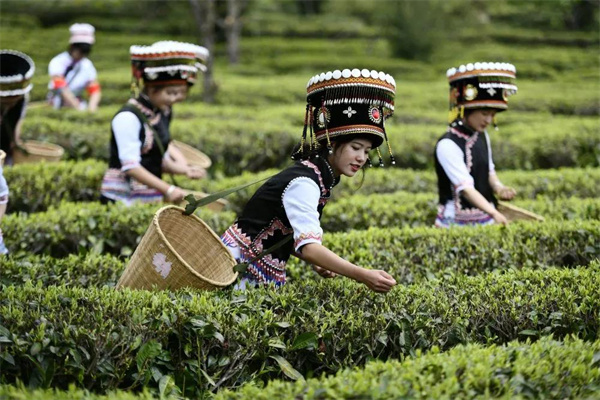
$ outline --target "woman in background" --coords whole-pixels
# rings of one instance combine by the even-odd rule
[[[116,114],[111,123],[112,132],[110,145],[109,168],[104,176],[101,191],[101,201],[105,203],[118,201],[128,205],[138,202],[160,202],[164,199],[170,202],[180,202],[187,193],[182,189],[166,182],[162,178],[163,171],[186,176],[193,179],[200,179],[206,174],[203,169],[187,165],[185,160],[174,161],[168,156],[172,150],[169,128],[171,120],[171,107],[178,99],[183,88],[192,86],[196,80],[198,69],[194,45],[186,43],[170,41],[149,46],[132,46],[130,50],[133,69],[134,90],[139,86],[139,80],[143,82],[141,94],[132,99]]]
[[[20,132],[28,101],[28,96],[33,86],[30,82],[35,70],[34,62],[30,57],[20,52],[12,50],[0,50],[0,153],[3,152],[5,157],[4,164],[12,164],[12,153],[15,145],[20,143]],[[3,166],[0,162],[0,224],[5,213],[9,197],[9,188],[3,174]],[[8,254],[8,250],[4,242],[1,229],[0,231],[0,254]]]
[[[487,127],[495,123],[496,113],[506,110],[508,97],[518,91],[514,81],[516,77],[516,70],[513,65],[506,63],[478,63],[480,62],[449,69],[447,73],[450,85],[450,122],[446,132],[439,140],[435,149],[435,164],[438,181],[439,205],[435,226],[444,227],[469,225],[508,224],[507,220],[497,209],[497,196],[502,200],[511,200],[517,194],[514,189],[503,185],[496,174]]]

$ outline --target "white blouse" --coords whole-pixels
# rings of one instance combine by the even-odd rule
[[[464,159],[464,153],[458,145],[450,139],[446,138],[439,141],[436,148],[436,155],[441,166],[453,185],[457,196],[465,189],[474,187],[474,182],[473,178],[470,174]],[[453,200],[449,200],[444,206],[443,211],[444,218],[451,219],[455,218],[456,212],[455,205]],[[484,132],[487,144],[489,157],[489,176],[496,175],[488,133]]]
[[[455,188],[455,191],[457,195],[466,188],[474,188],[474,179],[470,174],[464,159],[464,153],[456,143],[450,139],[446,138],[439,141],[436,150],[436,155],[441,166]],[[484,132],[487,144],[489,157],[489,176],[495,175],[495,167],[493,160],[489,137],[486,131]]]
[[[142,143],[139,136],[140,129],[142,128],[142,123],[134,113],[129,111],[124,111],[117,114],[113,119],[111,123],[117,146],[119,159],[122,166],[121,171],[126,171],[140,166],[141,158],[141,153]],[[168,154],[168,148],[165,153],[165,158]]]
[[[323,231],[320,225],[318,209],[317,209],[321,195],[319,187],[314,181],[307,177],[298,177],[291,181],[284,191],[282,196],[284,209],[293,229],[294,245],[295,251],[299,253],[304,245],[311,243],[322,243],[322,239]]]

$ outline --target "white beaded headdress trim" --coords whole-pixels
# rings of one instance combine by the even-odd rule
[[[324,99],[324,105],[330,105],[352,103],[361,104],[374,102],[374,97],[378,97],[375,102],[393,111],[394,107],[393,98],[395,94],[396,84],[394,78],[390,75],[381,71],[353,68],[355,69],[348,69],[329,71],[314,76],[307,82],[307,95],[309,98],[314,96],[320,92],[328,91],[333,93],[331,97]],[[386,99],[376,94],[383,91],[389,94],[385,96],[390,98]]]
[[[447,77],[451,83],[454,80],[466,78],[474,76],[501,76],[509,78],[516,78],[516,70],[515,66],[509,63],[487,62],[478,62],[474,63],[470,63],[465,65],[461,65],[457,68],[451,68],[447,70]]]

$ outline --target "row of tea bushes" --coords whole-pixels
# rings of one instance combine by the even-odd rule
[[[357,195],[344,198],[332,203],[325,208],[321,223],[325,232],[346,231],[350,229],[360,230],[376,227],[432,226],[437,213],[437,196],[431,193],[419,194],[407,192],[397,192],[388,194]],[[558,219],[577,220],[600,219],[600,199],[596,198],[583,199],[579,198],[564,198],[552,199],[539,197],[534,200],[522,200],[511,202],[515,205],[543,216],[547,219]]]
[[[248,119],[241,115],[239,110],[221,105],[215,113],[219,118],[174,119],[172,130],[174,137],[201,149],[213,159],[215,169],[227,175],[236,175],[244,171],[261,171],[268,168],[279,168],[287,165],[293,147],[299,141],[302,130],[303,106],[298,107],[297,117],[275,122],[266,118],[281,114],[278,107],[269,107],[264,115]],[[528,169],[598,166],[599,150],[598,121],[597,117],[580,117],[574,118],[557,117],[533,122],[506,124],[500,134],[492,134],[492,149],[495,163],[499,168]],[[50,119],[40,116],[28,118],[28,134],[23,134],[24,138],[48,140],[64,146],[70,158],[108,158],[109,118],[102,125],[86,124],[60,119]],[[395,154],[396,165],[403,168],[432,169],[434,164],[433,153],[437,140],[445,131],[443,120],[438,124],[427,124],[410,122],[402,123],[392,121],[386,125],[389,139]]]
[[[261,288],[244,292],[159,292],[55,287],[43,288],[29,286],[4,288],[0,293],[0,327],[3,345],[0,355],[1,383],[14,383],[17,378],[32,387],[65,386],[74,383],[97,392],[121,388],[157,387],[164,376],[170,376],[185,395],[196,395],[219,388],[230,388],[258,377],[265,380],[282,376],[278,361],[287,369],[288,363],[307,378],[362,364],[367,360],[397,358],[435,347],[446,350],[463,343],[499,344],[522,338],[552,335],[558,339],[573,334],[585,340],[597,340],[600,327],[600,275],[597,261],[588,267],[569,269],[526,270],[486,274],[476,277],[454,276],[443,281],[425,282],[421,285],[399,286],[386,295],[377,294],[350,280],[326,280],[286,286],[280,290]]]
[[[64,161],[53,163],[42,163],[18,164],[12,167],[5,167],[3,172],[10,189],[8,208],[9,213],[17,211],[30,212],[42,211],[63,201],[79,201],[77,202],[99,200],[102,177],[106,168],[106,163],[95,160],[85,161]]]
[[[374,228],[367,231],[354,231],[325,235],[323,244],[346,259],[361,266],[389,271],[399,282],[408,283],[436,276],[460,274],[472,275],[491,270],[546,265],[564,266],[585,265],[600,255],[600,221],[549,221],[543,224],[529,223],[516,224],[508,227],[493,226],[468,229],[408,228]],[[288,264],[288,273],[292,279],[302,281],[311,270],[293,257]]]
[[[69,161],[47,164],[24,164],[4,169],[4,174],[10,187],[9,211],[20,211],[31,212],[42,211],[61,201],[88,201],[98,199],[102,176],[106,168],[106,163],[94,160],[75,162]],[[519,193],[517,199],[533,199],[540,194],[548,198],[567,197],[600,197],[600,168],[571,169],[566,168],[557,170],[520,171],[514,170],[499,172],[499,176],[505,184],[515,187]],[[402,191],[417,193],[437,193],[437,180],[433,171],[420,171],[390,168],[370,168],[365,171],[363,184],[360,175],[353,179],[343,179],[333,192],[333,200],[354,194],[387,193]],[[179,185],[190,190],[201,190],[210,193],[239,186],[267,178],[279,171],[274,169],[255,173],[244,173],[240,176],[196,181],[177,177]],[[255,191],[258,185],[254,185],[227,196],[234,210],[239,211]]]
[[[63,258],[55,258],[45,255],[29,255],[17,258],[5,257],[2,261],[2,273],[0,277],[0,285],[6,286],[15,285],[23,285],[28,282],[45,287],[55,285],[59,285],[86,288],[87,287],[105,286],[114,287],[129,260],[106,254],[85,253],[87,254],[71,254]]]
[[[3,220],[3,230],[7,246],[14,253],[44,254],[61,257],[82,251],[103,252],[127,256],[131,254],[150,224],[156,211],[164,204],[147,204],[129,207],[119,204],[104,205],[96,202],[86,203],[60,203],[57,208],[52,208],[45,212],[26,214],[19,213],[7,215]],[[199,209],[196,214],[216,232],[223,232],[235,219],[235,214],[228,212],[215,213],[207,209]]]
[[[217,394],[215,400],[233,400],[250,399],[259,400],[282,399],[326,400],[349,399],[430,399],[483,398],[522,399],[541,398],[548,399],[583,398],[597,398],[600,394],[600,362],[598,358],[600,351],[600,341],[586,342],[568,336],[561,342],[545,337],[533,343],[513,341],[503,346],[484,346],[477,344],[460,345],[442,354],[435,349],[422,356],[403,360],[375,361],[366,364],[364,368],[340,370],[336,375],[292,382],[278,380],[270,381],[265,388],[249,384],[237,390],[224,390]],[[290,371],[291,378],[300,378]]]
[[[518,192],[517,199],[533,199],[540,194],[550,198],[565,197],[600,197],[600,168],[564,168],[556,170],[547,170],[525,171],[516,170],[498,171],[498,176],[504,184],[515,188]],[[360,193],[387,193],[399,191],[420,192],[430,192],[437,193],[437,179],[434,171],[420,171],[382,168],[367,169],[363,185],[360,189]],[[336,196],[348,194],[355,190],[359,182],[357,178],[353,180],[342,180],[341,184],[334,190]]]
[[[4,400],[159,400],[180,400],[176,395],[170,396],[170,387],[165,386],[165,395],[154,394],[145,389],[142,393],[137,393],[124,390],[111,391],[105,394],[96,394],[83,389],[78,388],[74,385],[70,386],[68,390],[50,389],[31,389],[27,388],[23,385],[0,385],[0,398]]]
[[[502,346],[483,346],[479,344],[460,345],[442,354],[435,348],[421,356],[407,358],[402,361],[394,360],[369,362],[362,369],[342,369],[332,376],[303,380],[295,370],[286,369],[285,373],[298,382],[273,380],[265,387],[248,384],[237,390],[223,390],[216,395],[215,400],[253,399],[258,400],[285,399],[321,400],[356,399],[380,399],[407,398],[416,399],[477,397],[522,399],[541,398],[592,398],[600,396],[600,389],[597,383],[600,379],[600,369],[597,355],[600,351],[600,341],[586,342],[573,337],[567,337],[561,342],[548,337],[544,337],[534,343],[514,341]],[[11,400],[154,400],[154,396],[148,391],[142,394],[120,391],[113,391],[105,395],[94,394],[72,386],[66,391],[56,390],[30,389],[20,386],[0,385],[0,398]],[[170,398],[164,395],[170,389],[166,384],[160,398]]]
[[[445,231],[434,229],[420,229],[412,235],[410,230],[394,229],[390,231],[378,229],[365,232],[352,232],[325,236],[325,244],[343,256],[364,267],[385,269],[392,274],[400,284],[409,284],[459,274],[475,275],[495,270],[530,268],[545,268],[549,265],[570,267],[576,263],[586,264],[600,255],[598,224],[587,224],[571,223],[567,227],[558,222],[548,226],[514,226],[507,229],[496,227],[485,228],[485,236],[480,229],[464,229]],[[6,258],[3,262],[0,285],[23,285],[31,281],[43,286],[60,285],[79,287],[114,287],[129,259],[108,254],[96,254],[93,250],[89,253],[71,254],[61,258],[23,252],[17,257]],[[287,267],[288,281],[293,283],[319,279],[310,267],[292,257]],[[126,255],[136,243],[121,243],[122,247],[113,249],[116,254]],[[80,233],[79,244],[93,237],[103,237],[97,232]],[[62,248],[74,248],[77,243],[62,243]],[[54,243],[47,243],[47,249],[57,249],[61,247]],[[119,226],[129,222],[111,224],[119,231]],[[112,241],[118,238],[108,236]]]
[[[431,270],[437,271],[461,265],[460,269],[464,272],[531,264],[537,262],[548,265],[563,265],[586,264],[600,253],[600,222],[595,220],[585,221],[566,221],[556,220],[543,223],[516,223],[506,227],[494,226],[465,229],[443,230],[431,227],[403,228],[373,228],[369,230],[329,233],[324,235],[324,244],[337,253],[360,265],[388,269],[408,281],[417,269],[422,277]],[[46,254],[55,257],[63,257],[69,254],[88,251],[100,253],[105,252],[118,255],[130,255],[149,225],[158,206],[149,205],[132,208],[120,206],[106,206],[96,203],[73,204],[68,202],[59,208],[29,215],[10,215],[4,218],[4,236],[8,247],[14,254]],[[216,214],[208,210],[200,210],[199,215],[216,233],[220,234],[236,219],[232,212]]]

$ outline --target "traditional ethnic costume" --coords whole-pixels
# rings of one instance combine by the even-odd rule
[[[48,72],[52,79],[49,83],[48,101],[57,109],[61,108],[63,104],[63,100],[61,96],[62,91],[66,86],[80,102],[80,109],[85,110],[87,105],[83,98],[84,91],[88,91],[88,96],[100,91],[101,87],[97,80],[97,72],[91,60],[86,57],[75,61],[68,51],[66,51],[54,57],[49,63]],[[95,29],[92,25],[84,23],[75,23],[70,28],[70,45],[77,44],[86,44],[92,46],[95,42]]]
[[[153,106],[146,94],[142,93],[132,99],[116,114],[111,123],[111,133],[109,167],[103,178],[101,193],[103,201],[119,201],[129,205],[136,201],[145,202],[161,202],[164,195],[156,189],[147,186],[128,176],[125,171],[141,166],[156,176],[162,179],[162,159],[168,156],[168,146],[171,140],[169,130],[172,114],[170,110],[162,110]],[[130,50],[133,74],[132,88],[137,89],[141,79],[145,86],[170,85],[186,84],[190,86],[195,83],[199,69],[197,55],[199,46],[187,43],[169,41],[147,46],[132,46]]]
[[[15,141],[15,129],[19,121],[24,117],[29,93],[33,86],[31,82],[35,69],[34,61],[28,56],[20,52],[12,50],[0,50],[0,97],[5,98],[12,98],[17,100],[15,104],[9,109],[2,109],[0,116],[0,149],[6,153],[5,164],[11,164],[13,146]],[[3,175],[3,168],[0,164],[0,204],[7,204],[9,196],[9,189],[6,181]],[[4,244],[1,230],[0,232],[0,255],[9,253]]]
[[[297,159],[294,164],[271,178],[253,195],[234,224],[220,238],[239,262],[250,262],[239,287],[254,286],[258,284],[272,284],[278,287],[286,283],[286,263],[292,253],[301,253],[303,245],[322,242],[323,231],[320,225],[320,218],[333,188],[338,182],[326,157],[303,151],[307,146],[311,149],[324,146],[332,153],[331,140],[351,135],[367,136],[373,143],[373,148],[379,147],[386,138],[384,120],[394,112],[395,80],[389,75],[378,71],[344,69],[320,74],[310,79],[307,88],[307,102],[304,129],[300,149],[295,155]],[[294,237],[276,250],[263,254],[267,250],[289,238]],[[307,139],[307,127],[311,135]]]
[[[465,109],[475,109],[490,108],[502,111],[508,109],[507,98],[518,90],[514,82],[516,77],[516,70],[513,65],[506,63],[478,63],[462,65],[458,68],[452,68],[447,71],[450,87],[450,123],[446,132],[438,141],[435,150],[435,165],[438,181],[439,203],[435,226],[440,227],[448,227],[454,225],[479,225],[494,224],[494,220],[490,215],[470,204],[460,193],[467,188],[474,188],[493,205],[497,206],[497,200],[489,181],[490,176],[495,175],[495,167],[493,161],[489,135],[486,131],[478,132],[467,126],[463,119]]]

